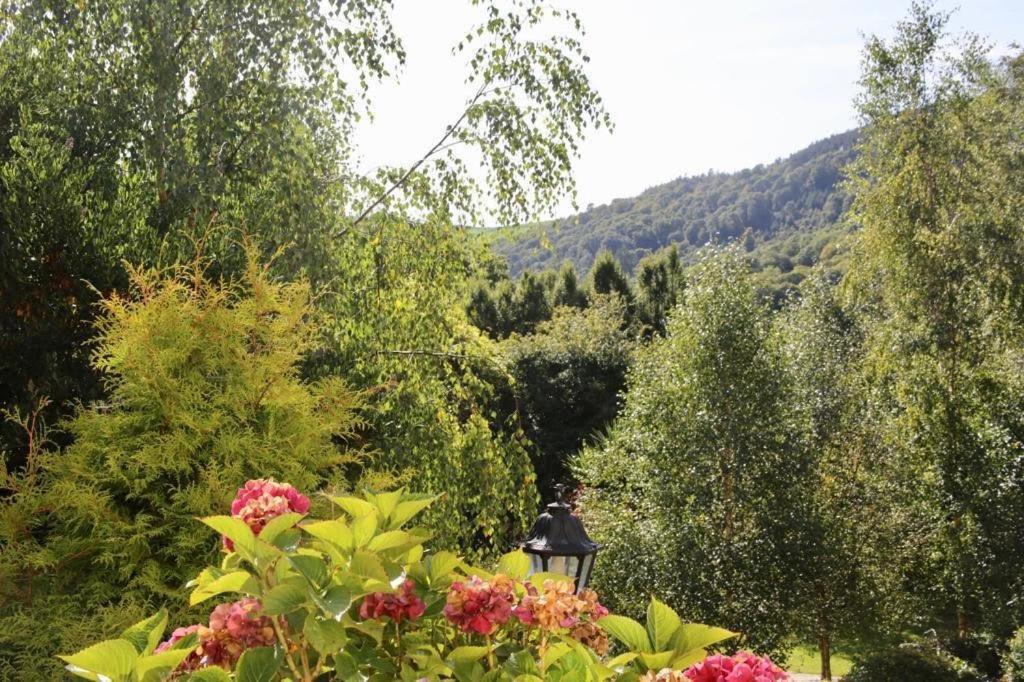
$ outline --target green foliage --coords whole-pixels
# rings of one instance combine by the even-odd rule
[[[155,682],[169,673],[194,681],[227,680],[249,681],[347,679],[453,680],[460,682],[531,680],[636,680],[645,669],[680,668],[704,657],[706,648],[736,635],[724,629],[682,622],[672,609],[653,598],[649,604],[647,629],[629,619],[595,613],[595,594],[575,595],[570,578],[543,574],[527,577],[530,561],[520,549],[499,560],[497,576],[469,565],[450,552],[425,552],[423,530],[405,526],[438,498],[398,491],[327,497],[342,515],[322,520],[296,512],[276,516],[256,534],[242,518],[212,515],[199,520],[234,542],[217,566],[207,566],[192,583],[191,604],[201,603],[215,596],[243,595],[259,604],[245,616],[248,624],[267,617],[263,646],[239,640],[240,656],[205,661],[197,652],[212,656],[223,637],[232,638],[231,625],[202,627],[159,653],[154,653],[168,622],[165,610],[125,630],[116,638],[97,643],[73,655],[61,656],[69,672],[86,679],[119,682]],[[486,602],[475,616],[494,620],[484,633],[459,632],[445,608],[458,609],[468,578],[488,579],[489,601],[506,599],[535,618],[549,608],[562,607],[592,634],[605,629],[632,650],[607,661],[576,637],[574,629],[554,622],[518,619]],[[402,599],[398,615],[365,608],[370,601],[380,603],[393,598]],[[544,597],[529,606],[540,590]]]
[[[891,579],[891,567],[884,557],[892,550],[893,538],[888,536],[890,505],[873,476],[876,469],[874,437],[870,412],[864,405],[868,394],[858,370],[863,360],[863,332],[855,315],[843,308],[832,285],[820,275],[806,279],[800,287],[800,299],[776,316],[774,333],[783,356],[791,388],[789,395],[795,414],[794,431],[809,467],[802,486],[804,509],[799,558],[801,577],[793,588],[799,596],[797,630],[805,641],[818,643],[823,667],[829,662],[829,650],[835,640],[867,642],[884,638],[887,628],[904,616],[899,612],[907,607]],[[828,669],[822,668],[822,678],[827,678]]]
[[[863,227],[846,285],[849,297],[870,315],[866,369],[878,411],[882,444],[889,454],[883,474],[890,498],[903,500],[894,533],[904,539],[899,562],[905,590],[963,634],[979,625],[1007,636],[1021,615],[1015,599],[1024,585],[1024,539],[1016,530],[1024,521],[1024,420],[1024,394],[1019,367],[1024,300],[1024,206],[1019,143],[1024,124],[1018,64],[993,65],[982,42],[970,36],[955,42],[945,34],[946,16],[916,4],[891,41],[874,38],[867,42],[860,108],[866,127],[851,175],[852,219]]]
[[[595,582],[622,611],[635,614],[653,585],[690,618],[715,621],[744,632],[751,647],[778,653],[792,630],[791,611],[797,564],[792,561],[803,522],[800,484],[807,468],[791,432],[792,406],[779,353],[770,340],[768,312],[758,303],[745,265],[736,251],[709,255],[691,274],[681,306],[669,317],[668,335],[639,350],[628,377],[623,411],[603,444],[582,451],[577,470],[586,487],[581,508],[594,537],[607,545],[595,574]]]
[[[672,246],[663,253],[644,257],[638,265],[636,272],[636,287],[638,294],[638,318],[649,332],[665,335],[668,312],[680,301],[685,281],[677,247]]]
[[[578,308],[583,308],[587,306],[588,301],[586,293],[580,286],[575,270],[571,262],[565,261],[557,272],[552,298],[553,307],[562,306]]]
[[[653,596],[647,606],[647,627],[626,616],[608,615],[600,620],[600,626],[625,647],[626,653],[618,658],[630,657],[641,665],[643,669],[658,671],[667,668],[678,670],[683,669],[703,659],[708,654],[707,649],[739,634],[720,628],[694,623],[683,623],[675,611]]]
[[[633,299],[633,292],[627,277],[618,260],[610,251],[602,251],[596,257],[588,275],[588,286],[593,293],[606,295],[611,294],[617,294],[626,304],[631,304]]]
[[[872,654],[863,660],[856,662],[849,674],[843,677],[844,682],[876,682],[882,680],[899,680],[907,682],[981,682],[984,678],[949,657],[915,648],[906,648],[902,647]]]
[[[497,250],[509,258],[513,273],[550,267],[567,258],[581,271],[589,270],[601,250],[610,250],[629,272],[646,256],[674,244],[685,262],[693,262],[700,248],[712,243],[723,244],[744,239],[748,231],[754,242],[755,269],[771,271],[773,287],[784,283],[783,275],[803,272],[821,260],[836,266],[836,253],[822,253],[826,244],[836,242],[843,231],[834,228],[851,200],[840,184],[843,166],[852,158],[857,131],[849,131],[824,139],[782,160],[733,173],[710,172],[700,176],[680,178],[648,190],[635,198],[619,199],[547,225],[510,229],[492,237]],[[827,239],[821,239],[822,231],[830,233]]]
[[[531,219],[573,192],[572,169],[580,141],[591,130],[610,125],[599,96],[588,83],[578,17],[542,2],[472,2],[476,22],[454,48],[466,56],[468,100],[436,144],[405,166],[381,168],[369,178],[361,174],[351,139],[355,124],[371,112],[369,96],[375,84],[393,77],[406,59],[402,43],[391,24],[392,3],[386,0],[320,1],[263,0],[242,6],[223,0],[115,0],[54,5],[40,0],[5,0],[0,16],[0,267],[0,353],[19,360],[0,367],[0,406],[26,409],[35,390],[53,397],[49,415],[70,413],[75,401],[102,398],[102,389],[84,351],[98,294],[124,290],[129,282],[121,261],[157,267],[190,256],[199,238],[223,274],[238,275],[246,264],[239,233],[258,235],[266,256],[287,245],[274,270],[293,278],[304,270],[316,287],[345,276],[336,241],[364,229],[377,215],[432,215],[466,224],[493,210],[505,223]],[[6,429],[4,447],[19,456],[25,447],[16,429]],[[375,253],[367,241],[345,244],[367,248],[362,257]]]
[[[602,433],[618,412],[618,395],[624,384],[627,365],[634,344],[623,329],[624,307],[619,297],[595,295],[587,309],[556,307],[551,320],[541,323],[534,334],[523,336],[515,335],[501,343],[501,351],[513,380],[512,390],[516,399],[516,408],[526,435],[535,447],[533,464],[538,477],[538,484],[548,500],[555,484],[570,482],[569,458],[596,433]]]
[[[423,519],[440,543],[480,556],[494,556],[522,537],[536,508],[535,478],[521,433],[499,410],[495,387],[507,384],[507,376],[498,363],[496,346],[467,321],[461,309],[467,295],[467,275],[476,256],[467,250],[464,231],[433,221],[413,225],[399,221],[380,221],[372,233],[351,232],[340,242],[343,277],[333,293],[323,296],[325,350],[310,360],[309,371],[318,376],[344,375],[349,382],[367,393],[368,426],[362,434],[370,454],[365,477],[412,482],[423,491],[444,496]]]
[[[169,271],[132,270],[132,294],[104,300],[92,364],[105,378],[110,401],[81,409],[64,427],[75,440],[65,451],[43,453],[32,482],[2,501],[3,523],[1,650],[0,669],[31,669],[58,647],[67,650],[81,644],[77,619],[104,628],[134,616],[149,603],[173,593],[215,554],[216,546],[188,520],[224,508],[234,495],[236,482],[261,475],[282,478],[312,489],[345,484],[347,468],[357,457],[338,446],[359,426],[360,397],[335,378],[311,384],[299,380],[299,363],[314,347],[319,337],[308,284],[273,282],[251,247],[245,273],[238,281],[218,281],[205,275],[206,260]],[[69,609],[80,616],[68,621]]]
[[[1007,682],[1019,682],[1024,679],[1024,628],[1019,628],[1008,642],[1007,650],[1002,659],[1003,666],[1003,672],[1006,678]]]

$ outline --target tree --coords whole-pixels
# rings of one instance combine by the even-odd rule
[[[638,263],[636,279],[638,318],[653,333],[664,334],[667,314],[677,303],[681,296],[683,284],[683,272],[677,248],[672,246],[662,254],[646,257]]]
[[[624,303],[632,306],[633,298],[633,292],[627,277],[619,262],[610,251],[602,251],[597,257],[588,275],[589,289],[596,294],[615,294],[621,297]]]
[[[370,178],[359,174],[351,141],[352,126],[370,111],[369,97],[375,84],[392,77],[406,57],[391,23],[391,3],[384,0],[318,1],[264,0],[242,6],[223,0],[117,0],[53,5],[39,0],[5,0],[0,7],[0,166],[0,353],[20,360],[4,367],[1,405],[23,405],[39,387],[54,398],[52,413],[67,414],[76,398],[93,399],[103,394],[80,349],[87,338],[96,292],[124,291],[128,280],[121,261],[158,266],[189,258],[198,239],[223,272],[236,275],[246,266],[239,234],[258,235],[266,256],[288,247],[275,261],[277,272],[290,276],[305,270],[315,287],[344,276],[337,253],[346,247],[368,248],[371,239],[348,239],[354,232],[377,233],[383,215],[430,215],[459,224],[475,224],[491,206],[501,222],[524,222],[572,193],[572,165],[582,136],[610,121],[587,78],[578,17],[537,0],[474,2],[480,20],[454,49],[467,56],[469,96],[433,145],[405,166],[382,168]],[[9,449],[19,452],[23,444],[9,431]]]
[[[554,290],[552,296],[552,305],[572,307],[582,309],[586,307],[588,303],[586,292],[580,287],[574,266],[570,261],[564,261],[556,276]]]
[[[244,274],[238,281],[220,281],[207,276],[208,261],[200,260],[168,272],[142,269],[131,271],[132,293],[104,298],[93,364],[108,385],[109,402],[81,409],[65,426],[75,442],[64,451],[39,453],[41,470],[35,483],[0,501],[4,549],[0,563],[0,652],[0,672],[24,679],[53,679],[61,674],[53,655],[82,646],[97,630],[123,628],[154,602],[177,592],[205,563],[215,560],[219,549],[192,520],[218,512],[230,503],[241,480],[271,477],[310,489],[349,488],[360,454],[344,445],[360,427],[360,396],[334,377],[310,384],[299,379],[299,363],[320,337],[307,282],[275,283],[251,248]]]
[[[745,264],[735,251],[710,255],[694,268],[680,307],[669,316],[668,333],[638,351],[628,376],[622,413],[601,445],[583,450],[579,460],[579,475],[586,487],[581,508],[595,537],[606,544],[595,575],[596,585],[625,611],[635,613],[654,586],[690,618],[701,616],[745,633],[748,646],[779,654],[792,633],[793,591],[798,576],[793,558],[803,521],[800,484],[807,468],[792,436],[792,405],[780,354],[770,341],[768,312],[758,303]]]
[[[935,618],[950,623],[961,638],[980,625],[1005,635],[1021,615],[1015,597],[1024,586],[1024,538],[1017,532],[1024,517],[1024,427],[1019,363],[1024,302],[1024,246],[1020,139],[1024,126],[1020,81],[1020,58],[994,66],[982,41],[970,35],[951,45],[945,27],[949,16],[916,4],[891,41],[871,37],[865,49],[860,109],[865,129],[849,184],[854,196],[852,218],[863,228],[846,286],[850,297],[872,312],[868,372],[886,412],[884,441],[899,464],[890,473],[906,499],[917,558],[905,565],[906,588],[931,604]]]
[[[864,408],[868,394],[862,383],[863,333],[855,316],[841,306],[834,287],[820,272],[800,285],[800,297],[774,319],[774,333],[780,346],[791,386],[791,398],[796,416],[795,431],[809,469],[800,491],[806,507],[800,532],[802,544],[799,554],[800,575],[794,590],[798,593],[797,627],[804,640],[818,642],[822,680],[831,680],[830,654],[836,639],[861,643],[882,639],[899,611],[908,605],[892,587],[893,542],[888,501],[878,483],[877,445],[870,411]]]
[[[525,434],[533,445],[533,463],[542,497],[550,500],[556,484],[568,484],[574,481],[569,465],[570,458],[594,436],[603,432],[611,423],[618,411],[618,396],[623,387],[628,360],[634,344],[624,329],[624,307],[618,296],[597,296],[585,310],[558,306],[551,320],[540,323],[533,335],[514,336],[501,344],[502,354],[514,381],[512,388]]]
[[[463,305],[469,295],[467,274],[474,270],[464,234],[441,221],[410,223],[396,220],[379,225],[380,233],[364,235],[354,231],[345,239],[371,243],[342,250],[340,257],[345,280],[321,296],[323,348],[307,361],[307,373],[318,377],[345,376],[349,383],[367,393],[367,426],[361,433],[369,452],[364,475],[443,496],[422,519],[438,541],[481,560],[502,552],[523,536],[536,509],[535,479],[524,438],[513,419],[501,410],[499,393],[509,381],[495,344],[468,321]]]

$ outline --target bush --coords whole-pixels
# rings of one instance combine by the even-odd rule
[[[190,584],[192,605],[231,595],[200,622],[176,629],[161,643],[169,618],[165,609],[125,630],[118,636],[62,658],[71,673],[87,679],[132,682],[186,678],[194,682],[266,681],[451,679],[469,681],[621,679],[678,680],[681,669],[705,659],[686,673],[693,680],[718,680],[720,672],[745,664],[764,679],[781,680],[785,674],[769,660],[744,653],[734,657],[706,656],[705,648],[736,635],[724,629],[681,622],[673,610],[654,599],[650,602],[647,628],[624,617],[609,615],[591,589],[576,591],[570,578],[545,573],[528,577],[531,560],[520,550],[503,556],[496,575],[470,566],[449,551],[424,553],[424,531],[404,527],[437,498],[397,491],[356,496],[326,496],[341,515],[324,520],[309,518],[310,499],[288,484],[264,479],[248,481],[231,504],[232,516],[211,516],[199,520],[221,535],[222,557],[219,565],[206,567]],[[606,661],[610,634],[631,651]]]
[[[882,682],[886,681],[915,682],[983,682],[984,678],[958,659],[909,647],[902,647],[875,653],[856,663],[849,674],[843,678],[843,682]]]
[[[1024,627],[1018,629],[1008,643],[1008,649],[1003,659],[1003,671],[1006,678],[1007,682],[1024,682]]]
[[[204,276],[205,263],[198,262],[171,272],[135,271],[132,296],[105,300],[92,364],[106,376],[109,401],[81,410],[65,427],[75,440],[65,451],[46,454],[16,494],[0,500],[0,678],[16,671],[19,679],[56,679],[60,674],[43,666],[57,650],[73,650],[89,639],[115,632],[172,595],[217,553],[217,546],[191,520],[226,507],[240,481],[260,474],[291,480],[308,489],[345,486],[352,455],[342,447],[344,438],[357,424],[358,396],[335,379],[310,384],[299,380],[298,364],[318,336],[306,283],[273,283],[250,249],[248,266],[238,282],[215,282]],[[178,605],[175,618],[186,609]]]

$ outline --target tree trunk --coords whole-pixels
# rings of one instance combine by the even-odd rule
[[[819,647],[821,666],[821,670],[820,677],[823,682],[832,680],[830,660],[830,638],[828,634],[823,632],[819,636]]]
[[[969,636],[971,628],[970,621],[967,611],[962,607],[957,609],[957,633],[959,639],[964,640]]]

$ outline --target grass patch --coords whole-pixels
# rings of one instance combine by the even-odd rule
[[[817,648],[809,646],[799,646],[789,652],[787,670],[792,673],[801,673],[816,674],[820,673],[820,658]],[[841,654],[833,653],[831,657],[831,671],[834,677],[845,675],[849,672],[853,664],[852,660]]]

